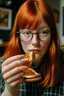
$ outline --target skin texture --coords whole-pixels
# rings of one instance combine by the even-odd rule
[[[20,85],[20,83],[21,85],[23,81],[23,77],[24,73],[23,70],[24,70],[28,67],[26,66],[20,66],[23,65],[25,63],[27,63],[28,59],[27,58],[21,59],[25,56],[23,55],[18,55],[11,57],[4,61],[2,65],[2,71],[3,77],[5,81],[5,89],[2,95],[0,96],[6,96],[4,95],[9,96],[18,96],[18,89]]]
[[[51,39],[51,34],[49,34],[49,37],[48,40],[47,40],[43,38],[43,41],[40,41],[35,33],[35,35],[34,34],[32,40],[26,43],[21,41],[22,47],[25,53],[29,51],[34,51],[34,54],[36,54],[34,56],[33,62],[35,64],[39,63],[41,60],[42,57],[43,57],[43,55],[46,53],[47,50],[50,43],[50,39]],[[50,30],[50,28],[48,26],[44,21],[41,24],[39,24],[39,26],[37,27],[36,32],[38,32],[38,30],[40,30],[42,28],[43,30]],[[33,32],[34,33],[35,31]],[[21,37],[20,38],[21,38]],[[35,51],[34,50],[35,50]]]

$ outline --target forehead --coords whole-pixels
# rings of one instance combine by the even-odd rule
[[[37,28],[37,30],[41,28],[44,29],[50,29],[50,28],[45,21],[43,21],[37,26],[36,30]]]

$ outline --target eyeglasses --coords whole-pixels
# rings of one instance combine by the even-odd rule
[[[39,40],[43,41],[44,40],[48,40],[50,37],[50,30],[44,30],[42,29],[37,32],[27,29],[22,29],[24,30],[20,30],[20,31],[16,33],[20,33],[20,37],[21,41],[26,42],[28,42],[32,40],[33,36],[33,34],[38,34],[37,35]],[[33,33],[33,32],[34,32],[35,33]]]

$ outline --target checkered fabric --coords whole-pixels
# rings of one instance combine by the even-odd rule
[[[23,85],[22,83],[19,89],[19,96],[64,96],[64,80],[59,84],[54,86],[55,87],[45,88],[37,82],[27,83],[24,82]],[[1,57],[0,62],[0,96],[1,96],[1,94],[4,90],[4,84],[5,86],[4,81],[4,80],[2,76],[1,69],[1,65],[3,60],[2,59]],[[37,67],[32,66],[32,68],[39,72],[39,68]],[[62,60],[63,62],[64,63],[64,55]],[[63,74],[62,75],[64,79],[64,73],[62,71]],[[63,65],[64,68],[64,64]]]

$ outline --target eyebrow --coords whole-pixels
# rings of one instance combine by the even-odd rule
[[[47,29],[51,29],[47,26],[42,26],[38,29],[36,30]],[[31,29],[20,29],[20,31],[25,30],[27,31]]]
[[[42,29],[46,28],[51,29],[47,26],[42,26],[38,29]]]

